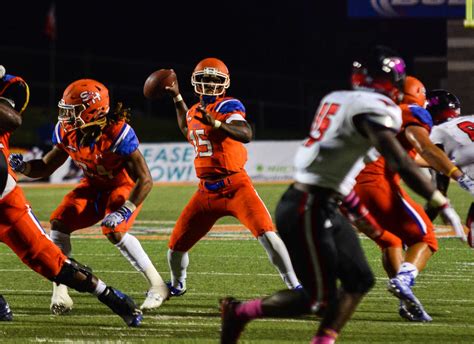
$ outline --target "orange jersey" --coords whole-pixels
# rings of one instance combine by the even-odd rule
[[[195,117],[202,117],[202,114],[196,108],[201,104],[197,103],[190,108],[186,115],[186,120],[188,131],[188,141],[195,147],[195,158],[194,163],[197,177],[202,178],[208,176],[219,174],[230,174],[236,172],[242,171],[247,160],[247,153],[246,149],[242,143],[230,138],[224,133],[200,122]],[[237,99],[230,97],[218,98],[212,103],[206,105],[206,110],[217,120],[228,123],[235,120],[245,121],[245,109],[242,103]]]
[[[98,141],[90,146],[84,147],[79,145],[79,141],[77,135],[79,131],[75,130],[66,132],[62,126],[61,122],[58,122],[53,133],[53,143],[69,154],[73,161],[83,170],[85,177],[93,186],[108,189],[112,189],[119,185],[133,182],[126,170],[125,158],[132,153],[138,148],[139,142],[133,128],[123,121],[109,124],[104,128],[103,132]]]
[[[2,201],[2,199],[14,189],[16,185],[16,175],[8,163],[8,159],[10,154],[9,145],[9,140],[11,133],[5,132],[0,135],[0,149],[2,153],[2,157],[0,157],[0,204]]]
[[[411,125],[421,126],[430,132],[433,125],[431,116],[427,110],[417,105],[400,104],[400,108],[402,109],[402,127],[400,132],[398,133],[397,138],[401,144],[405,149],[410,157],[414,158],[416,156],[416,152],[414,148],[407,139],[405,135],[405,128]],[[357,178],[357,181],[370,175],[382,175],[393,178],[394,174],[386,167],[386,163],[384,157],[380,157],[375,161],[367,164]]]

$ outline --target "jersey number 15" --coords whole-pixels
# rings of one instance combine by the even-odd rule
[[[325,133],[328,129],[331,122],[331,118],[330,117],[336,114],[340,107],[340,105],[335,103],[325,103],[320,106],[316,115],[312,123],[310,131],[310,141],[314,142],[316,141],[320,141],[323,137]]]
[[[205,133],[204,129],[198,129],[196,130],[190,130],[189,132],[189,136],[193,143],[193,145],[195,149],[196,156],[201,157],[207,157],[212,156],[213,152],[213,148],[210,140],[204,139]],[[204,150],[200,150],[199,147],[202,147],[206,149]]]

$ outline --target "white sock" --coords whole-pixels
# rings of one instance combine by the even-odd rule
[[[286,247],[280,237],[274,232],[265,232],[264,234],[258,237],[258,240],[265,250],[271,262],[277,269],[281,277],[289,289],[293,289],[300,284],[293,269],[293,267]]]
[[[397,277],[401,279],[407,283],[407,284],[412,285],[417,276],[419,272],[417,268],[414,264],[407,262],[403,262],[397,274]]]
[[[102,280],[98,279],[97,287],[96,288],[93,292],[94,295],[98,296],[102,294],[105,290],[107,286],[106,285]]]
[[[71,253],[72,249],[71,247],[70,234],[66,234],[56,230],[51,230],[50,233],[50,237],[53,242],[54,243],[60,248],[65,255],[69,257]]]
[[[129,233],[125,233],[121,241],[114,245],[119,249],[122,254],[131,264],[136,270],[142,273],[149,283],[150,287],[156,287],[163,286],[164,284],[163,280],[152,263],[150,259],[146,253],[143,249],[138,239]]]
[[[189,264],[189,256],[187,252],[183,252],[175,251],[169,249],[167,253],[169,268],[170,268],[171,280],[172,286],[177,287],[180,281],[185,289],[185,282],[187,275],[187,268]]]

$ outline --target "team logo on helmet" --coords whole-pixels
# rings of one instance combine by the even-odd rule
[[[109,110],[109,95],[108,90],[104,85],[97,81],[90,79],[81,79],[70,84],[65,90],[62,99],[58,102],[59,112],[58,120],[62,122],[63,127],[66,131],[80,129],[90,126],[97,125],[103,128],[107,121],[106,116]]]

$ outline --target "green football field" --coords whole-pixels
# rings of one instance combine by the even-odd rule
[[[2,280],[0,291],[7,298],[14,313],[14,322],[0,323],[0,343],[83,343],[87,342],[130,343],[218,343],[220,320],[218,309],[218,299],[223,296],[232,295],[240,299],[247,299],[267,295],[285,287],[258,242],[246,233],[236,232],[233,219],[223,219],[220,226],[191,250],[188,274],[188,291],[184,296],[171,299],[156,311],[146,314],[141,327],[131,329],[92,296],[71,291],[71,295],[75,303],[73,311],[67,316],[52,316],[49,310],[51,283],[28,269],[5,245],[0,245],[0,265]],[[373,242],[363,239],[362,244],[377,278],[376,285],[364,300],[340,336],[340,343],[474,343],[474,252],[457,239],[440,239],[440,250],[431,260],[424,272],[419,275],[414,290],[434,320],[428,324],[406,322],[399,317],[397,311],[398,301],[385,290],[387,280],[381,267],[379,251]],[[169,277],[166,255],[168,234],[180,212],[195,189],[194,186],[160,186],[155,186],[145,203],[133,230],[166,281]],[[143,277],[131,267],[114,246],[101,236],[97,228],[91,232],[72,234],[73,256],[79,261],[92,267],[95,273],[109,284],[129,294],[141,305],[147,286]],[[318,319],[311,317],[293,319],[265,319],[250,323],[242,337],[242,343],[308,343],[318,325]],[[35,213],[41,221],[47,221],[50,213],[70,188],[24,188]],[[272,213],[286,185],[257,184],[258,192]],[[453,186],[450,197],[463,219],[470,203],[469,196]]]

